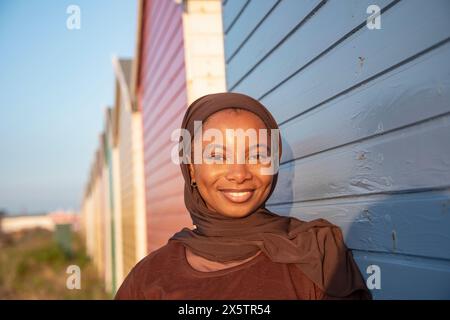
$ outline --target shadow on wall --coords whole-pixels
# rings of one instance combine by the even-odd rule
[[[299,185],[295,175],[296,161],[291,161],[282,165],[276,189],[267,203],[268,209],[276,213],[288,216],[293,216],[306,221],[323,218],[341,227],[347,245],[351,250],[369,289],[375,299],[450,299],[450,237],[448,233],[450,225],[450,191],[395,194],[372,194],[361,196],[294,202],[294,185]],[[292,150],[283,138],[283,159],[293,159]],[[319,175],[313,179],[322,179]],[[322,194],[319,189],[316,194]]]

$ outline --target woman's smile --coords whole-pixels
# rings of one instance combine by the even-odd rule
[[[252,197],[254,193],[254,189],[244,189],[240,190],[230,189],[221,189],[223,190],[219,190],[219,191],[225,198],[234,203],[243,203],[247,201]]]

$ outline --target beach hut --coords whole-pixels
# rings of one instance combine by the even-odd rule
[[[192,227],[192,223],[184,205],[183,190],[184,183],[179,166],[171,160],[171,151],[177,143],[171,139],[172,132],[180,127],[182,118],[187,106],[197,98],[208,93],[225,91],[223,36],[221,16],[221,2],[217,0],[204,1],[196,0],[181,1],[165,0],[139,2],[137,49],[133,75],[133,91],[137,95],[136,107],[142,112],[145,192],[145,202],[147,222],[147,248],[149,253],[165,244],[171,235],[184,227]]]
[[[137,108],[130,90],[132,64],[132,60],[113,58],[113,65],[116,78],[115,85],[115,93],[114,120],[117,155],[119,165],[118,168],[120,183],[118,194],[120,198],[120,222],[121,234],[117,239],[122,243],[117,247],[122,250],[118,256],[122,258],[122,275],[118,275],[117,281],[121,284],[121,278],[127,275],[133,266],[147,254],[145,207],[144,196],[144,181],[142,136],[142,124],[141,113]]]

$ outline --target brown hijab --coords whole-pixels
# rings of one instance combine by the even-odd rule
[[[261,250],[274,262],[281,263],[294,263],[311,280],[330,296],[339,297],[344,297],[359,289],[367,290],[359,270],[354,261],[350,251],[344,244],[341,230],[336,226],[323,219],[319,219],[307,222],[291,217],[280,216],[265,209],[265,203],[259,208],[244,218],[231,218],[215,213],[208,209],[197,188],[191,186],[188,164],[181,162],[181,169],[185,180],[184,197],[185,203],[196,229],[192,230],[185,228],[171,237],[169,241],[180,241],[196,254],[212,261],[224,262],[249,258]],[[232,107],[244,109],[254,113],[260,117],[269,129],[278,129],[278,125],[269,111],[258,101],[246,95],[238,93],[217,93],[203,96],[192,103],[186,111],[181,127],[188,130],[193,138],[194,134],[194,120],[204,121],[215,112]],[[267,199],[270,197],[276,185],[278,173],[273,176],[272,186]],[[281,159],[281,140],[278,152]]]

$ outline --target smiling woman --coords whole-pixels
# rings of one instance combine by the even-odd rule
[[[203,159],[215,160],[180,164],[185,182],[185,204],[196,228],[192,230],[185,228],[174,235],[165,246],[153,252],[136,265],[127,277],[116,295],[116,299],[325,299],[371,299],[370,295],[350,252],[345,245],[339,228],[322,219],[305,222],[293,217],[280,216],[266,209],[265,204],[276,186],[278,173],[267,174],[266,168],[282,157],[281,138],[273,139],[273,135],[236,136],[233,132],[241,130],[246,132],[266,130],[278,130],[278,125],[268,110],[258,101],[246,95],[237,93],[218,93],[204,96],[193,102],[186,111],[182,126],[196,141],[194,121],[202,121],[202,133],[211,130],[226,137],[226,145],[221,141],[213,141],[211,145],[201,139],[201,149],[194,148],[194,153],[201,151]],[[270,139],[270,162],[265,162]],[[193,142],[180,139],[180,144]]]
[[[273,179],[273,175],[262,175],[260,166],[268,166],[258,161],[254,164],[249,163],[250,158],[263,154],[267,154],[267,150],[260,150],[269,142],[252,139],[252,135],[248,134],[239,135],[239,132],[253,132],[249,130],[266,130],[266,125],[256,114],[242,109],[232,108],[219,111],[208,117],[203,125],[203,130],[207,131],[212,129],[217,130],[226,138],[226,146],[214,144],[215,148],[211,148],[211,152],[205,156],[223,163],[213,163],[189,164],[191,183],[197,186],[198,190],[208,209],[227,217],[242,218],[254,211],[267,199]],[[239,164],[237,160],[238,154],[244,154],[246,162]],[[209,145],[208,141],[202,141],[202,152],[207,151]],[[230,154],[237,156],[230,159]],[[238,143],[240,139],[246,144]],[[230,134],[230,132],[238,132],[238,134]],[[230,146],[235,148],[230,150]]]

